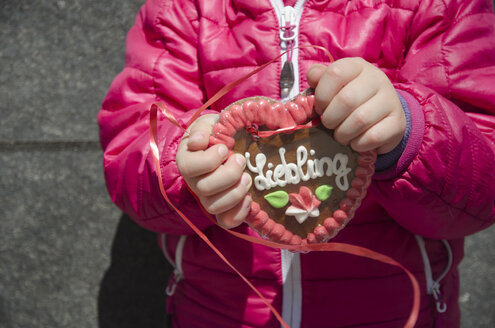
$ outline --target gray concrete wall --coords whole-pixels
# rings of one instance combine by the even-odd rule
[[[0,0],[0,236],[0,328],[49,327],[97,327],[101,328],[130,327],[163,327],[164,291],[170,270],[157,249],[154,235],[139,228],[112,205],[104,187],[97,127],[95,118],[102,100],[112,79],[122,68],[124,60],[124,38],[142,1],[54,0]],[[463,314],[463,327],[495,327],[495,287],[495,229],[491,228],[467,239],[467,256],[462,265],[462,285],[461,302]]]

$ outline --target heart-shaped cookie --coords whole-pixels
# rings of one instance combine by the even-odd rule
[[[376,152],[357,153],[349,147],[337,143],[332,136],[333,132],[312,121],[317,115],[314,109],[314,94],[301,94],[293,100],[283,103],[264,97],[252,97],[243,99],[232,104],[220,113],[220,118],[213,128],[210,144],[224,143],[232,152],[243,154],[246,159],[246,171],[250,173],[253,183],[250,192],[253,200],[249,214],[245,221],[264,238],[287,244],[297,245],[309,243],[325,242],[337,234],[353,216],[365,195],[373,173]]]

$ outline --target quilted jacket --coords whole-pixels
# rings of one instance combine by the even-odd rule
[[[294,31],[296,45],[318,45],[327,48],[335,58],[361,57],[383,70],[406,102],[411,114],[411,135],[402,155],[394,166],[375,175],[367,196],[351,221],[333,240],[366,247],[392,257],[409,269],[421,284],[421,304],[417,327],[458,327],[460,314],[457,302],[459,283],[457,267],[463,256],[463,238],[488,226],[495,221],[495,86],[495,18],[490,0],[297,0],[284,4],[282,0],[149,0],[143,5],[127,38],[125,69],[114,79],[98,117],[104,154],[104,169],[107,187],[113,201],[143,227],[159,233],[162,248],[176,269],[169,286],[168,311],[172,313],[174,327],[280,327],[279,323],[260,300],[184,223],[162,198],[149,146],[148,116],[151,103],[164,101],[178,119],[187,122],[194,110],[224,86],[280,54],[286,45],[280,38],[281,17],[288,3],[295,9]],[[212,241],[225,255],[271,302],[291,327],[402,327],[408,317],[412,302],[412,292],[407,276],[396,267],[341,253],[292,253],[249,243],[233,237],[206,219],[185,186],[174,157],[183,132],[160,117],[159,127],[160,167],[168,196]],[[238,99],[259,95],[280,99],[279,80],[284,57],[239,85],[210,108],[208,113],[217,112]],[[307,88],[305,72],[314,63],[328,63],[327,55],[315,48],[301,48],[294,51],[295,83],[291,95]],[[244,223],[235,230],[250,235],[257,235]]]

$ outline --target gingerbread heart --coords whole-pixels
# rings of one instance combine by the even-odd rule
[[[232,104],[220,113],[220,118],[213,128],[210,144],[224,143],[232,152],[243,154],[246,159],[246,171],[251,175],[253,182],[250,192],[253,200],[246,222],[263,237],[278,242],[295,245],[326,242],[337,234],[353,216],[365,195],[373,173],[376,152],[357,153],[349,147],[339,144],[334,140],[332,131],[327,129],[313,120],[317,115],[314,109],[314,95],[305,93],[290,101],[283,103],[264,97],[252,97],[243,99]]]

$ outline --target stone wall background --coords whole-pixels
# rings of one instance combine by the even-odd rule
[[[71,1],[55,0],[0,0],[0,236],[0,328],[55,327],[164,327],[164,291],[171,269],[158,251],[154,234],[141,229],[112,205],[104,185],[96,119],[100,104],[113,78],[124,66],[124,39],[143,0],[116,1],[78,0]],[[462,281],[461,300],[464,327],[482,328],[495,326],[495,227],[467,238],[466,247],[467,255],[461,266]]]

